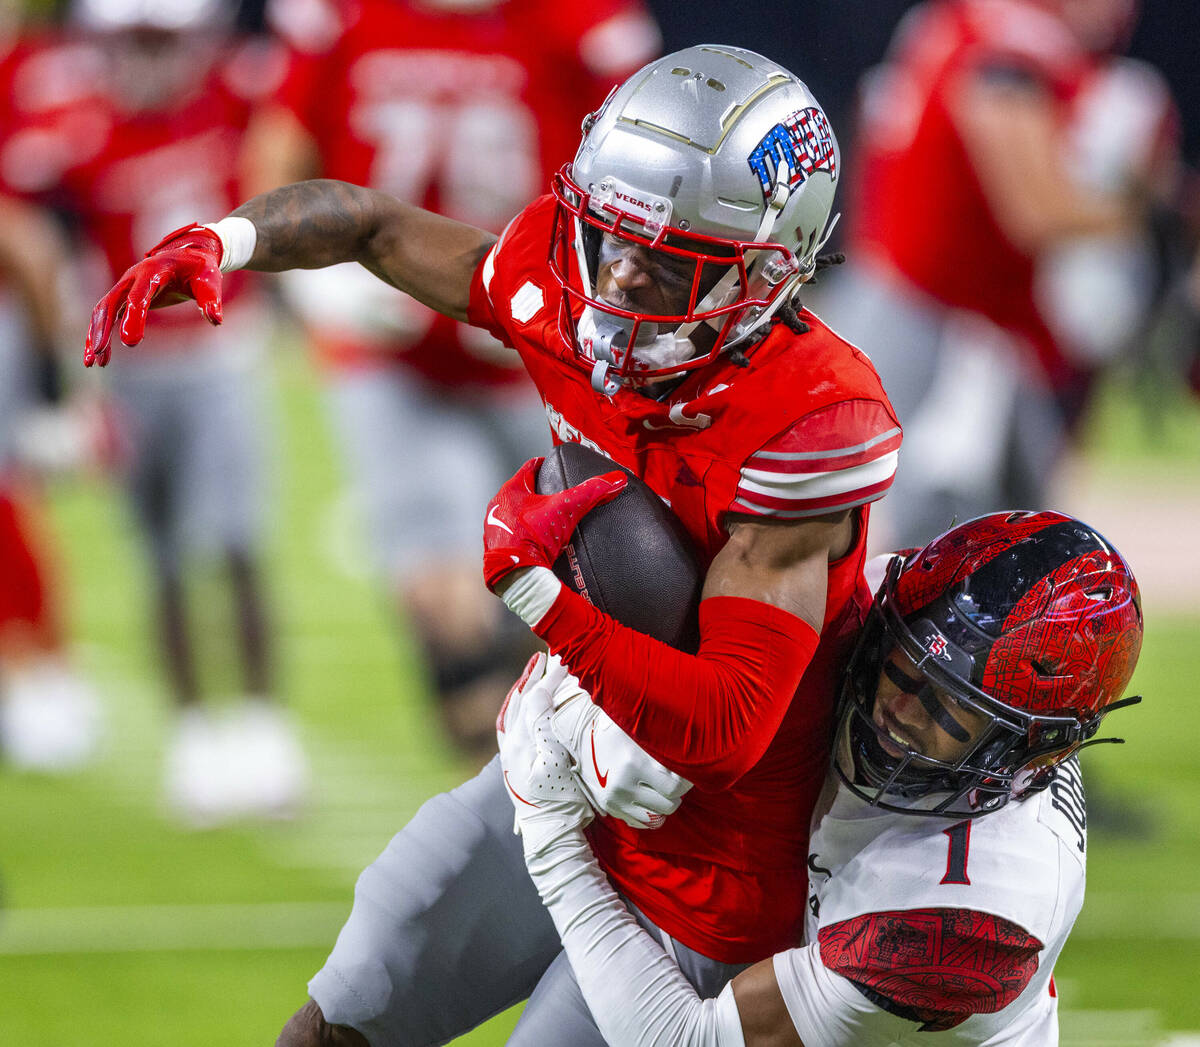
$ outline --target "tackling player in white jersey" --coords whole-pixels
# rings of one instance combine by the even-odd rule
[[[570,759],[556,740],[550,717],[557,693],[575,685],[561,668],[535,669],[513,690],[498,723],[501,752],[532,878],[552,916],[593,1017],[611,1047],[657,1044],[840,1047],[939,1043],[1044,1047],[1058,1042],[1053,967],[1083,902],[1087,818],[1076,752],[1092,741],[1106,712],[1140,699],[1122,697],[1141,647],[1142,617],[1137,585],[1124,559],[1098,533],[1075,519],[1045,512],[993,514],[954,528],[917,552],[891,560],[846,675],[833,767],[812,823],[807,941],[739,973],[714,999],[702,1000],[671,961],[671,940],[657,941],[634,920],[599,870],[581,830],[593,815],[569,771]]]

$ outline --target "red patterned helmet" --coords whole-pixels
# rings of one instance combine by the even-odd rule
[[[1138,586],[1126,561],[1100,534],[1078,520],[1053,512],[1012,512],[987,515],[954,528],[905,558],[893,558],[847,672],[835,765],[849,788],[875,805],[906,813],[969,816],[985,813],[1051,782],[1057,765],[1092,739],[1105,712],[1140,699],[1121,699],[1135,667],[1142,640],[1143,624]]]

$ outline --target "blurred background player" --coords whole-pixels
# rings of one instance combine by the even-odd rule
[[[612,86],[658,53],[659,33],[638,0],[609,0],[583,5],[531,0],[271,0],[267,12],[270,24],[292,47],[289,75],[273,103],[260,109],[247,138],[245,189],[254,193],[312,176],[364,184],[495,233],[547,185],[552,171],[578,143],[580,114],[599,105]],[[479,520],[488,498],[522,461],[548,445],[545,414],[516,357],[489,333],[450,319],[389,288],[354,263],[316,272],[294,271],[281,278],[284,295],[303,324],[323,369],[329,405],[357,505],[365,514],[377,571],[398,614],[416,632],[448,735],[480,764],[494,754],[494,717],[502,695],[530,651],[528,633],[490,597],[478,579]]]
[[[64,630],[61,584],[52,553],[53,541],[41,518],[37,462],[29,461],[28,427],[47,402],[58,402],[55,353],[58,342],[57,313],[45,311],[37,300],[56,287],[61,232],[41,210],[0,192],[0,752],[10,765],[28,770],[61,771],[81,766],[94,754],[100,735],[100,710],[93,690],[72,668]],[[39,281],[42,291],[31,289]]]
[[[153,618],[174,708],[165,766],[167,805],[188,824],[207,825],[244,815],[287,815],[302,801],[309,772],[291,721],[274,700],[269,627],[257,551],[264,507],[262,408],[256,365],[264,337],[262,312],[245,300],[233,337],[217,338],[201,316],[178,316],[163,324],[109,386],[125,455],[127,489],[145,546],[154,588]],[[237,198],[236,175],[240,144],[255,95],[281,71],[262,50],[239,48],[231,35],[232,10],[220,0],[188,0],[163,6],[130,0],[78,0],[70,10],[72,35],[63,53],[45,57],[43,74],[87,76],[91,96],[48,128],[10,145],[13,158],[36,151],[39,140],[57,134],[35,188],[67,211],[90,250],[98,283],[127,268],[151,234],[229,205]],[[232,641],[240,658],[242,694],[225,708],[205,699],[198,654],[204,631],[195,627],[195,602],[186,598],[185,576],[197,582],[194,558],[221,561],[232,592]],[[250,299],[253,293],[239,280],[231,290]]]
[[[884,63],[865,78],[857,141],[856,195],[848,207],[848,265],[832,279],[820,306],[832,324],[871,355],[906,430],[906,456],[876,538],[887,545],[910,545],[960,519],[1009,504],[1040,504],[1065,443],[1078,421],[1100,367],[1129,347],[1158,291],[1148,218],[1173,192],[1176,170],[1173,105],[1163,81],[1149,66],[1113,59],[1113,50],[1126,44],[1135,17],[1135,0],[953,0],[916,6],[901,22]]]
[[[47,422],[62,400],[56,353],[66,333],[61,324],[57,286],[68,256],[62,231],[45,211],[24,195],[19,166],[0,161],[0,753],[11,766],[26,770],[63,771],[81,766],[95,753],[100,736],[100,711],[96,695],[71,665],[64,629],[61,587],[52,552],[53,540],[41,521],[37,466],[51,464],[44,453],[37,462],[29,452],[47,450],[30,445],[31,420],[37,415]],[[62,103],[36,75],[37,58],[53,45],[49,28],[20,24],[16,8],[6,4],[0,15],[0,157],[7,158],[7,142],[19,129]]]

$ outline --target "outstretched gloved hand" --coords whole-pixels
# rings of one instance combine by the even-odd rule
[[[118,323],[121,342],[132,347],[143,338],[149,309],[193,299],[209,322],[215,325],[222,321],[222,289],[220,263],[223,249],[220,238],[209,229],[196,223],[175,230],[147,252],[143,259],[127,270],[116,284],[94,308],[85,344],[84,364],[106,366],[111,356],[111,337],[114,325]]]

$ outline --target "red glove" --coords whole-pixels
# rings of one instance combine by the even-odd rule
[[[111,356],[110,338],[114,324],[123,313],[119,329],[122,343],[133,346],[143,338],[149,308],[193,299],[211,324],[220,324],[222,317],[220,261],[223,249],[219,237],[209,229],[193,224],[175,230],[147,252],[143,259],[127,270],[116,284],[95,306],[85,344],[84,364],[106,366]]]
[[[500,580],[517,568],[535,566],[550,567],[567,544],[579,521],[592,509],[613,499],[626,485],[626,475],[618,470],[591,478],[576,486],[555,494],[541,495],[535,492],[536,475],[544,458],[535,458],[526,462],[516,474],[503,485],[489,504],[485,520],[483,568],[486,585],[493,591]]]

